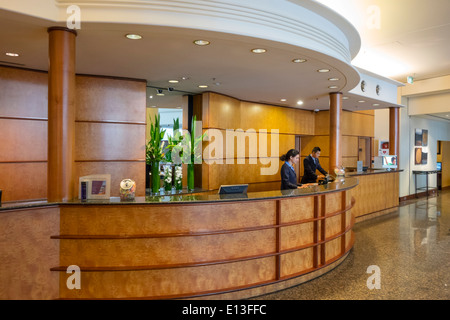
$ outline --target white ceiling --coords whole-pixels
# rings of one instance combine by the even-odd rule
[[[191,92],[213,91],[232,96],[243,100],[310,109],[328,109],[328,92],[337,91],[346,86],[345,77],[334,69],[328,74],[320,74],[315,70],[328,66],[309,52],[268,41],[246,37],[195,30],[130,25],[94,24],[82,24],[77,37],[77,74],[93,74],[146,79],[148,84],[148,96],[153,95],[155,100],[148,99],[147,106],[176,107],[180,99],[156,99],[156,88],[174,87],[174,92],[165,91],[166,97]],[[412,75],[418,80],[450,74],[450,42],[448,38],[450,31],[450,0],[421,1],[417,0],[320,0],[339,12],[355,25],[362,38],[362,49],[352,63],[357,66],[404,83],[407,75]],[[56,24],[49,21],[0,10],[0,64],[43,70],[48,70],[48,35],[46,29]],[[374,4],[380,7],[380,29],[369,29],[366,23],[368,18],[367,9]],[[396,66],[406,66],[396,74],[383,74],[385,66],[391,63]],[[359,104],[350,94],[349,99],[344,101],[344,109],[354,110]],[[211,45],[204,47],[193,46],[193,40],[205,38],[211,41]],[[135,41],[128,40],[123,36],[127,33],[140,33],[143,39]],[[250,49],[262,46],[268,49],[267,53],[258,55],[251,53]],[[307,63],[295,64],[290,61],[295,58],[307,58]],[[3,52],[19,52],[19,57],[6,57]],[[375,52],[375,57],[365,63],[364,56],[371,57]],[[327,79],[335,77],[341,80],[332,83]],[[167,83],[171,79],[180,80],[178,84]],[[295,105],[299,99],[305,103],[301,106]],[[208,85],[207,89],[197,88],[202,84]],[[329,85],[337,85],[338,89],[329,89]],[[396,71],[394,67],[389,67],[388,71]],[[379,108],[389,107],[382,104]]]
[[[432,0],[428,1],[416,0],[317,0],[338,12],[353,24],[360,34],[362,41],[362,45],[359,55],[351,62],[356,66],[404,83],[407,76],[412,76],[417,80],[422,80],[450,74],[450,0]],[[375,22],[379,12],[379,25]]]

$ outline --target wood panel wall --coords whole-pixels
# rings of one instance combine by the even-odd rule
[[[318,146],[322,149],[320,163],[325,170],[329,171],[329,111],[323,111],[316,114],[311,111],[269,105],[243,101],[227,96],[211,92],[197,96],[194,100],[194,114],[197,114],[197,118],[202,120],[203,130],[209,132],[211,141],[204,142],[204,161],[201,172],[201,176],[197,185],[210,190],[218,189],[220,185],[248,183],[250,191],[276,189],[280,188],[280,170],[283,163],[278,160],[277,171],[269,175],[261,175],[261,168],[266,168],[275,163],[276,159],[290,149],[295,148],[295,136],[301,136],[301,157],[297,176],[301,176],[303,172],[303,159],[310,154],[313,147]],[[358,137],[374,137],[374,111],[367,111],[355,112],[343,111],[342,129],[343,166],[355,166],[358,159]],[[271,143],[269,135],[267,148],[269,156],[256,159],[250,155],[255,153],[259,156],[260,144],[260,129],[266,129],[269,134],[272,129],[278,130],[279,134],[274,136],[280,145],[275,155],[270,154]],[[235,138],[230,135],[228,140],[226,136],[227,130],[235,131],[242,128],[243,133],[237,133]],[[238,148],[239,136],[247,139],[244,147]],[[223,150],[216,148],[217,142],[222,136],[223,142]],[[227,156],[234,161],[235,165],[226,163]],[[256,135],[249,134],[249,129],[255,129]],[[239,156],[238,151],[244,152]]]
[[[146,81],[81,75],[76,76],[75,162],[74,179],[75,195],[78,196],[78,178],[83,175],[109,173],[112,177],[111,196],[119,196],[119,182],[125,178],[131,178],[137,182],[137,195],[145,196],[145,153],[146,107],[145,101]],[[45,72],[0,66],[0,135],[2,139],[0,146],[0,189],[2,189],[2,201],[47,199],[48,117],[48,76]]]
[[[146,82],[142,81],[93,76],[79,75],[76,81],[76,122],[75,133],[76,137],[75,150],[75,190],[78,190],[79,177],[92,174],[111,174],[111,196],[119,196],[119,185],[121,180],[127,178],[133,179],[136,183],[136,196],[145,196],[145,151],[146,117]]]
[[[355,167],[358,160],[359,137],[365,137],[374,138],[374,114],[373,110],[352,112],[343,110],[341,127],[342,137],[342,167]],[[312,149],[316,146],[320,147],[322,151],[319,160],[324,169],[330,172],[329,163],[329,111],[320,111],[315,116],[315,136],[301,137],[301,161],[310,154]]]
[[[202,188],[211,190],[218,189],[221,185],[243,183],[248,183],[250,192],[265,189],[276,189],[280,187],[280,170],[282,163],[278,158],[290,149],[295,147],[295,135],[300,134],[314,134],[314,116],[312,112],[308,111],[243,101],[230,97],[211,92],[204,94],[195,100],[197,117],[202,120],[203,130],[209,132],[210,141],[204,143],[204,164],[202,168]],[[223,139],[223,150],[214,146],[219,145],[216,137]],[[266,150],[260,148],[267,145]],[[266,134],[260,130],[266,130]],[[274,147],[278,142],[278,148]],[[272,153],[272,143],[274,148]],[[239,145],[240,141],[244,143]]]
[[[2,201],[10,201],[34,199],[45,199],[47,195],[47,143],[48,113],[48,73],[0,66],[0,187],[2,194]]]
[[[445,188],[450,186],[450,141],[442,141],[441,144],[441,150],[442,160],[441,158],[442,166],[442,188]]]

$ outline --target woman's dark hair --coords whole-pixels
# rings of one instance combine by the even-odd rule
[[[294,157],[298,155],[299,153],[299,151],[295,149],[290,149],[287,153],[281,156],[280,159],[282,161],[287,161],[292,157]]]

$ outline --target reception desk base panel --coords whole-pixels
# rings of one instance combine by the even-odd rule
[[[176,204],[130,206],[126,208],[112,205],[68,205],[60,207],[61,233],[51,237],[60,244],[60,265],[52,268],[53,272],[60,272],[60,299],[183,299],[211,297],[215,299],[223,295],[235,298],[246,298],[300,283],[319,276],[340,262],[347,255],[353,244],[352,227],[355,221],[350,211],[354,204],[349,189],[313,196],[218,203],[190,204],[181,206]],[[68,289],[66,283],[68,276],[66,270],[69,265],[80,266],[81,290]]]

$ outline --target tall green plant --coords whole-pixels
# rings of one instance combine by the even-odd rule
[[[150,132],[150,139],[146,145],[146,163],[149,164],[162,161],[164,157],[162,141],[164,137],[166,130],[162,130],[160,126],[160,114],[155,115],[155,119],[154,123],[155,124],[151,123]]]
[[[196,135],[196,116],[194,115],[192,119],[191,125],[190,148],[190,156],[191,164],[197,163],[201,163],[202,159],[202,152],[201,147],[202,141],[207,137],[206,132],[201,135],[197,136]]]
[[[168,139],[168,144],[166,148],[166,152],[165,157],[166,162],[172,162],[177,164],[181,164],[182,162],[183,152],[183,148],[181,144],[183,140],[183,136],[180,130],[179,118],[175,119],[174,118],[174,123],[173,128],[174,136],[169,136]],[[173,156],[178,153],[178,157]]]

